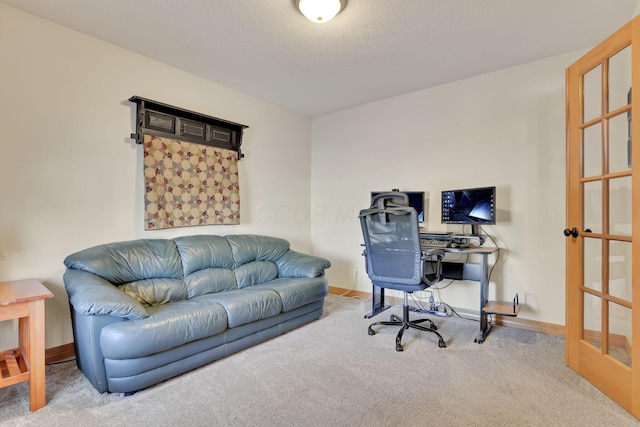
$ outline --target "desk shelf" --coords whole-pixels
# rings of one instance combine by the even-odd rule
[[[514,317],[518,315],[520,308],[519,304],[508,301],[490,301],[483,307],[482,312],[485,314],[494,314],[501,315],[510,316]]]
[[[486,301],[485,305],[482,308],[482,314],[493,314],[509,316],[517,316],[520,309],[519,298],[518,294],[516,292],[515,296],[511,302],[507,301]]]

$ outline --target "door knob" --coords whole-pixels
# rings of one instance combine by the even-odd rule
[[[575,238],[576,237],[578,237],[578,229],[575,227],[574,226],[571,230],[567,228],[567,229],[564,230],[564,235],[567,237],[571,236]]]

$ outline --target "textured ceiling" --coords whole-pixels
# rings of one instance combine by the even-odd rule
[[[636,5],[636,0],[349,0],[345,9],[329,23],[315,24],[307,20],[294,8],[295,0],[0,0],[6,4],[254,96],[310,116],[318,115],[417,90],[574,50],[593,46],[631,19]]]

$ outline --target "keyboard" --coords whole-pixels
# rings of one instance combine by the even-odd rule
[[[432,248],[448,248],[451,242],[446,240],[425,239],[421,239],[420,243],[421,249]]]

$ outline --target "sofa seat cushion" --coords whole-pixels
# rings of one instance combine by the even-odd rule
[[[256,289],[270,289],[277,293],[282,301],[283,307],[282,311],[287,312],[298,308],[313,302],[320,300],[326,296],[328,292],[328,286],[324,277],[315,277],[313,278],[279,278],[254,287]]]
[[[191,301],[214,301],[223,306],[227,313],[229,329],[263,319],[269,318],[278,315],[282,310],[282,302],[278,294],[272,290],[268,289],[264,289],[245,288],[220,293],[203,295],[192,299]]]
[[[107,325],[102,329],[100,337],[100,344],[104,357],[112,359],[126,359],[146,356],[170,349],[187,343],[212,336],[223,332],[227,327],[227,312],[224,307],[213,301],[203,301],[186,300],[177,302],[148,307],[149,318],[118,322]]]

